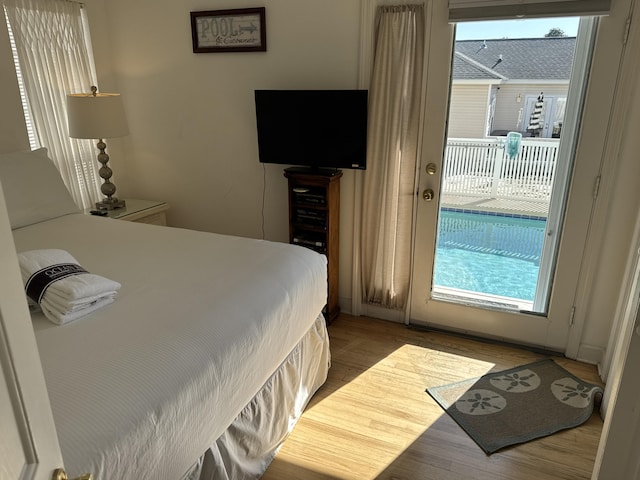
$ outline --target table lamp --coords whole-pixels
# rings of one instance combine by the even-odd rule
[[[91,86],[91,93],[67,94],[67,107],[69,134],[70,138],[91,139],[98,139],[97,147],[99,151],[97,158],[101,165],[99,175],[104,181],[101,187],[101,191],[105,197],[102,201],[96,203],[96,208],[100,210],[111,210],[125,206],[125,200],[119,200],[115,197],[116,187],[110,180],[113,172],[108,166],[109,157],[106,151],[106,144],[103,139],[125,136],[129,132],[120,94],[114,93],[97,93],[97,87]]]

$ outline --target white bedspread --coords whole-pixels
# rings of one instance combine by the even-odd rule
[[[84,472],[102,472],[96,480],[127,479],[179,479],[235,418],[310,327],[326,302],[326,258],[305,248],[290,245],[79,215],[66,216],[13,231],[18,251],[42,248],[60,248],[69,251],[87,270],[122,283],[116,302],[79,320],[63,326],[54,325],[41,314],[33,315],[37,340],[65,464],[71,477]]]

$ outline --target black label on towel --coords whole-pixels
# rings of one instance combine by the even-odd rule
[[[72,275],[76,275],[88,272],[80,266],[76,264],[55,264],[42,269],[31,275],[25,286],[27,296],[39,304],[46,290],[53,282]]]

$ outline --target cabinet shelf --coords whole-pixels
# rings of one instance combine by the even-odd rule
[[[299,208],[312,210],[321,211],[326,211],[327,207],[323,205],[305,203],[295,202],[291,205],[295,208]]]
[[[326,226],[306,224],[300,223],[294,223],[293,226],[294,230],[299,231],[303,231],[323,233],[323,234],[327,231],[327,227]]]
[[[293,244],[300,245],[326,255],[327,259],[327,304],[324,310],[327,323],[333,321],[339,313],[338,294],[339,260],[339,235],[340,179],[342,172],[338,171],[331,174],[317,174],[294,168],[289,168],[284,170],[284,176],[288,179],[289,211],[289,241]]]

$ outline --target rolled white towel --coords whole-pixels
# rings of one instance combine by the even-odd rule
[[[45,315],[54,323],[61,324],[74,320],[90,313],[112,302],[121,286],[118,282],[88,272],[81,267],[73,256],[64,250],[54,249],[43,249],[18,253],[18,258],[25,289],[29,298],[40,305]]]

